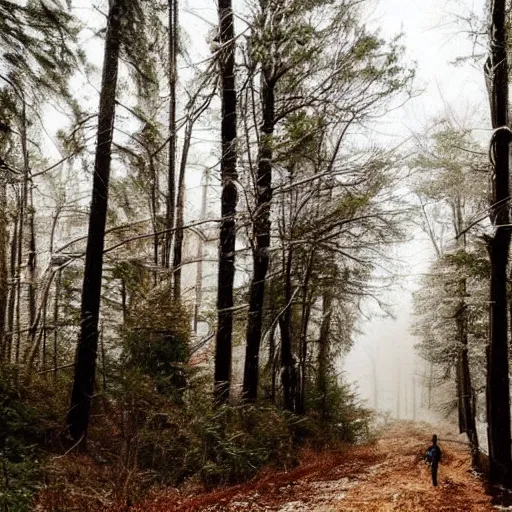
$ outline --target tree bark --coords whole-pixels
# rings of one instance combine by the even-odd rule
[[[459,433],[466,433],[465,415],[463,398],[462,379],[462,350],[460,336],[460,332],[458,333],[459,338],[457,341],[457,352],[455,374],[456,385],[457,395],[457,402],[458,424]],[[459,321],[457,318],[457,324]]]
[[[219,16],[220,40],[223,50],[221,58],[222,106],[221,134],[222,140],[221,177],[222,184],[218,282],[217,302],[218,320],[216,339],[214,385],[214,400],[217,405],[228,402],[229,396],[231,373],[233,309],[233,292],[235,269],[235,250],[236,230],[235,219],[237,200],[237,193],[236,182],[238,178],[236,166],[237,161],[236,148],[237,124],[234,55],[234,26],[231,0],[219,0]]]
[[[150,156],[151,186],[151,195],[150,204],[152,223],[154,233],[153,240],[153,260],[155,268],[153,278],[154,286],[157,286],[158,280],[159,252],[160,246],[160,239],[158,234],[157,234],[160,229],[159,218],[159,200],[160,194],[158,170],[156,169],[152,156]]]
[[[92,196],[86,252],[84,278],[82,291],[81,328],[76,359],[71,404],[67,419],[71,436],[75,441],[86,440],[90,409],[94,387],[98,340],[98,330],[106,218],[107,214],[112,141],[115,118],[115,101],[123,16],[125,7],[124,2],[120,0],[111,0],[108,17],[98,121],[98,130]]]
[[[281,334],[281,376],[283,388],[283,395],[284,405],[287,410],[294,413],[296,409],[295,403],[297,382],[298,378],[292,350],[292,335],[291,331],[292,309],[291,300],[292,302],[292,284],[291,277],[293,257],[293,250],[289,246],[285,268],[284,294],[285,302],[285,310],[279,319],[279,323]]]
[[[202,303],[203,281],[203,268],[204,246],[204,240],[201,238],[198,239],[198,245],[196,257],[197,262],[196,273],[195,295],[194,316],[194,332],[197,334],[199,318],[199,314]],[[206,220],[207,206],[208,187],[209,175],[207,170],[205,170],[203,176],[201,205],[200,220]]]
[[[276,386],[277,382],[276,375],[276,347],[275,336],[276,324],[274,323],[270,329],[269,338],[269,368],[271,376],[271,387],[270,398],[272,403],[275,404],[276,400]]]
[[[323,291],[322,306],[322,319],[319,338],[318,361],[318,390],[320,397],[320,413],[324,418],[327,413],[327,405],[328,383],[329,369],[330,341],[329,339],[332,314],[332,297],[331,290],[327,288]]]
[[[62,271],[63,270],[59,269],[56,276],[55,283],[54,309],[53,314],[53,378],[55,382],[57,379],[58,357],[58,328],[59,308],[60,294]]]
[[[28,224],[29,234],[29,249],[27,266],[28,280],[28,291],[29,313],[29,335],[28,337],[29,345],[34,343],[36,335],[37,328],[35,324],[36,314],[36,275],[37,257],[35,237],[35,214],[33,200],[33,184],[31,179],[29,192],[30,194],[29,220]]]
[[[17,364],[20,360],[21,338],[21,271],[23,260],[24,239],[25,237],[24,231],[28,202],[28,191],[30,175],[27,138],[26,103],[23,95],[21,97],[22,102],[21,123],[20,129],[21,135],[21,146],[23,158],[23,178],[20,202],[17,255],[17,292],[16,315],[16,329],[17,327],[16,338],[15,361]],[[29,313],[31,316],[32,312],[29,303]],[[29,291],[29,297],[32,295]]]
[[[176,149],[177,145],[176,120],[176,97],[177,75],[178,29],[178,0],[169,0],[168,5],[169,13],[168,17],[169,21],[169,43],[168,47],[169,57],[169,90],[170,94],[169,115],[169,140],[168,163],[168,187],[166,201],[166,217],[165,228],[167,232],[165,236],[162,253],[162,266],[169,269],[171,262],[170,257],[174,233],[173,229],[175,220],[176,172]]]
[[[471,377],[468,350],[469,339],[468,334],[468,307],[466,303],[467,289],[467,277],[460,278],[458,286],[458,294],[460,298],[456,314],[456,320],[459,346],[458,347],[458,357],[459,369],[458,376],[460,380],[459,388],[460,392],[459,407],[462,413],[462,421],[460,425],[460,431],[466,433],[470,445],[472,456],[472,463],[475,468],[478,464],[478,437],[476,429],[476,410],[475,406],[476,400],[471,381]],[[456,209],[457,235],[460,235],[464,231],[463,212],[463,208],[460,200],[457,200]],[[459,236],[461,249],[466,253],[467,247],[466,235]]]
[[[253,275],[250,287],[249,298],[249,307],[246,338],[246,350],[244,371],[243,392],[244,399],[248,401],[255,401],[257,397],[259,370],[259,354],[261,341],[263,309],[265,292],[265,281],[269,264],[270,230],[271,230],[270,213],[272,194],[272,145],[273,141],[275,100],[274,93],[274,83],[271,77],[271,70],[264,66],[262,72],[262,112],[263,120],[259,144],[258,165],[256,183],[256,208],[254,212],[253,227],[255,242],[253,253]]]
[[[176,224],[173,261],[173,299],[177,302],[181,297],[181,270],[184,232],[183,228],[184,224],[185,194],[185,181],[186,169],[191,142],[194,119],[191,117],[187,123],[183,145],[178,182],[178,192],[176,210]]]
[[[8,226],[7,207],[7,191],[5,181],[0,184],[0,361],[4,361],[7,352],[6,347],[6,321],[8,292],[8,276],[7,259],[9,248]]]
[[[20,358],[21,336],[21,302],[22,300],[21,271],[23,260],[23,246],[24,232],[25,204],[24,193],[22,192],[19,203],[20,205],[18,219],[19,224],[18,226],[16,256],[17,260],[16,269],[16,303],[15,307],[16,311],[15,326],[15,332],[16,338],[14,359],[16,364],[18,363]]]
[[[313,264],[315,256],[315,248],[313,245],[308,261],[303,284],[302,305],[301,322],[299,358],[300,378],[298,389],[296,404],[296,412],[299,414],[305,414],[306,410],[305,395],[306,391],[307,373],[308,334],[309,321],[313,299],[312,294],[309,287],[313,268]]]
[[[19,211],[18,211],[13,221],[12,235],[11,239],[10,248],[9,275],[10,284],[9,289],[9,294],[7,316],[7,333],[5,343],[5,359],[7,362],[11,362],[12,353],[15,312],[17,289],[16,269],[18,238],[18,225]]]
[[[491,261],[490,312],[490,334],[488,370],[487,378],[488,398],[488,411],[489,447],[491,476],[492,480],[510,486],[511,455],[510,450],[511,437],[510,428],[508,343],[507,320],[507,294],[506,273],[508,256],[509,238],[504,230],[499,230],[488,246]]]
[[[488,239],[488,249],[491,266],[490,301],[490,319],[487,384],[488,434],[490,461],[490,476],[493,481],[502,483],[510,487],[512,483],[509,371],[508,353],[507,276],[508,254],[510,245],[509,184],[509,155],[510,133],[508,114],[509,103],[508,96],[508,78],[506,12],[506,0],[492,0],[490,4],[490,18],[489,35],[491,48],[485,71],[490,95],[491,117],[494,131],[491,142],[491,153],[494,158],[493,165],[490,216],[495,229],[494,235]]]

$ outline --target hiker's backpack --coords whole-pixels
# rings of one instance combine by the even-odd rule
[[[426,457],[428,462],[430,463],[434,462],[434,459],[436,455],[436,452],[434,447],[432,447],[427,450],[427,452]]]

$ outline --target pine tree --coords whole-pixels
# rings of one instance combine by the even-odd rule
[[[30,2],[22,3],[5,0],[0,3],[0,88],[11,93],[11,100],[5,94],[2,98],[2,108],[10,112],[10,120],[3,131],[11,145],[9,164],[4,154],[0,155],[0,162],[5,161],[7,174],[2,177],[3,184],[11,180],[16,168],[23,169],[21,184],[14,187],[19,189],[18,207],[10,247],[11,251],[11,287],[0,292],[2,296],[9,293],[6,322],[2,321],[2,333],[5,325],[10,333],[7,337],[6,358],[10,357],[16,318],[16,341],[14,351],[19,361],[22,341],[20,322],[20,314],[22,289],[20,274],[24,256],[23,252],[27,249],[29,329],[28,342],[33,344],[35,339],[36,301],[36,266],[37,260],[35,222],[35,207],[33,203],[33,189],[31,153],[29,138],[29,128],[39,116],[41,107],[48,98],[64,100],[75,113],[78,109],[68,90],[68,79],[84,59],[83,53],[75,48],[79,26],[75,19],[58,0],[47,2]],[[5,255],[10,250],[5,246]]]

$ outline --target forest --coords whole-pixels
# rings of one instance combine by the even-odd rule
[[[344,376],[343,364],[373,313],[393,317],[389,294],[399,279],[396,248],[422,236],[432,255],[411,300],[417,354],[429,369],[419,383],[427,416],[453,424],[469,448],[470,464],[492,483],[512,490],[512,466],[509,349],[512,327],[511,266],[509,71],[511,4],[503,0],[489,0],[480,11],[459,14],[457,27],[473,45],[470,54],[452,56],[457,65],[477,67],[488,96],[475,106],[482,131],[447,105],[443,112],[433,112],[424,130],[391,142],[376,130],[422,92],[403,32],[389,36],[369,21],[373,7],[371,0],[65,0],[0,0],[0,511],[95,511],[182,510],[141,505],[171,489],[193,494],[255,481],[264,471],[294,471],[307,457],[320,457],[373,444],[390,418],[369,406]]]

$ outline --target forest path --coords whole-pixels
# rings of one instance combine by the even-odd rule
[[[241,511],[312,512],[386,512],[390,511],[465,512],[483,512],[493,510],[490,496],[486,495],[482,480],[470,469],[470,456],[463,437],[448,431],[437,430],[443,455],[439,471],[439,484],[437,488],[432,487],[429,470],[422,457],[428,446],[432,433],[428,425],[409,422],[400,422],[388,427],[374,445],[351,447],[342,453],[328,454],[321,458],[313,457],[311,462],[287,473],[273,473],[257,481],[203,495],[177,500],[175,495],[172,504],[164,499],[147,510],[237,512]]]

